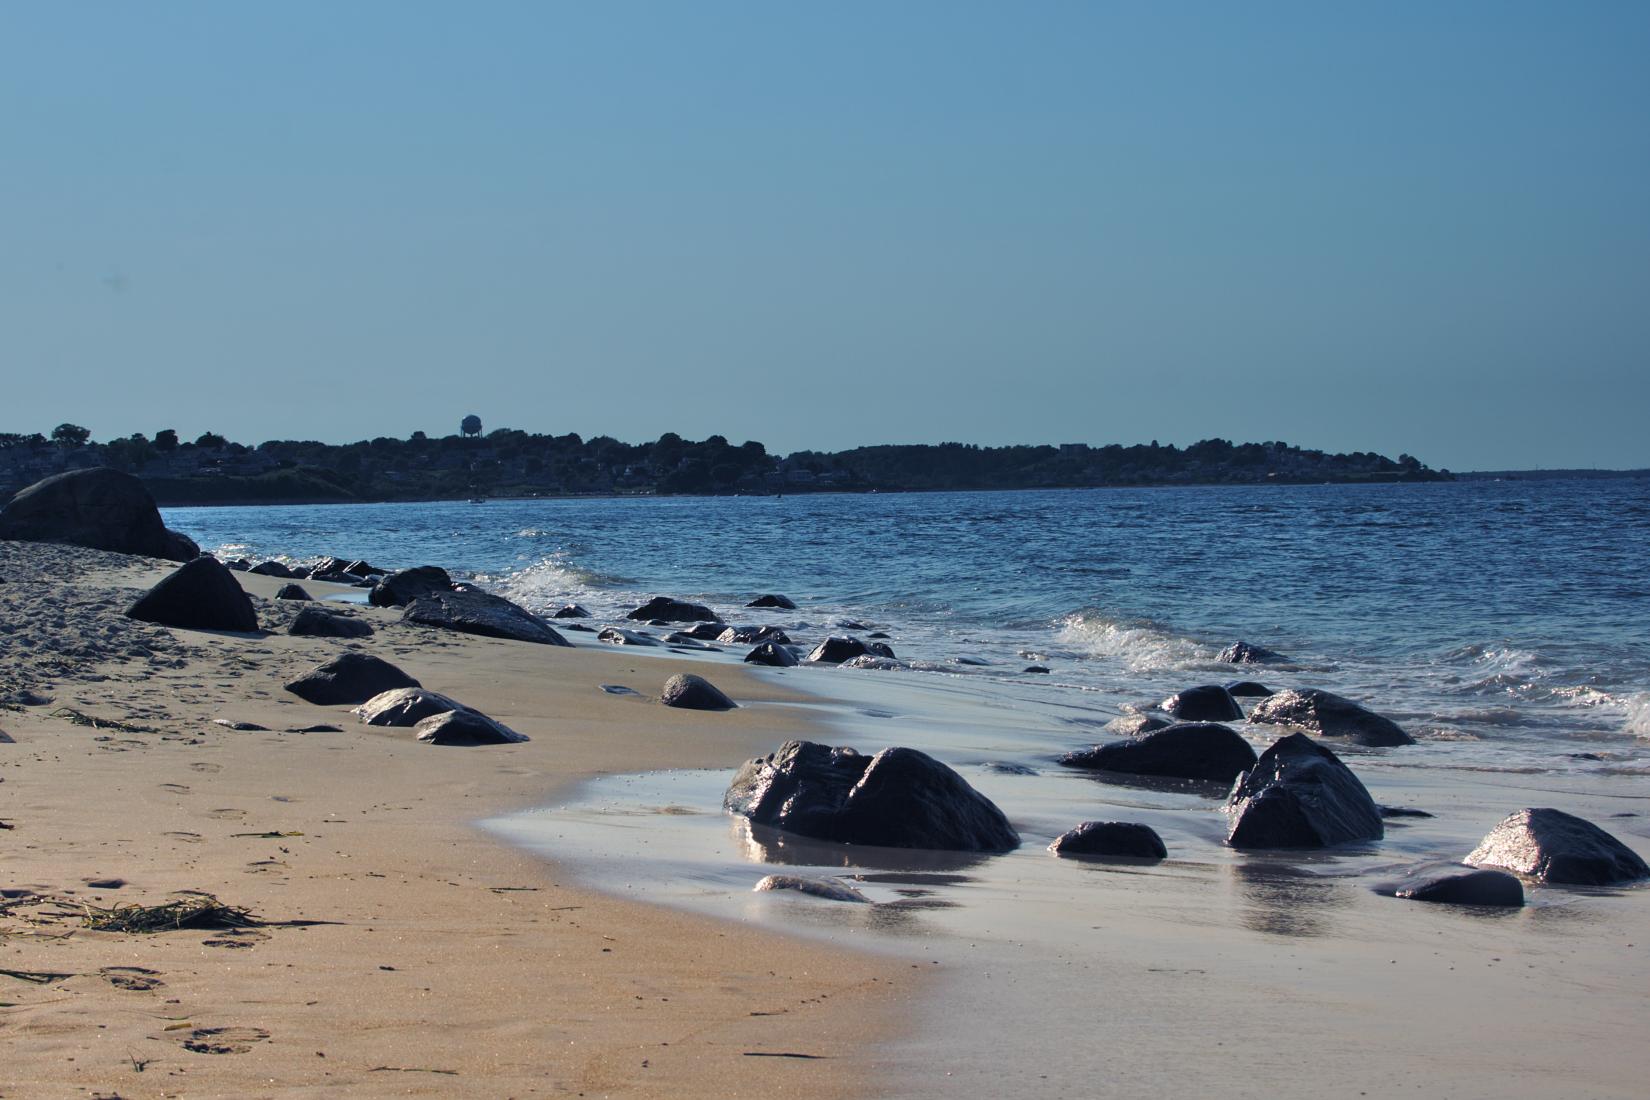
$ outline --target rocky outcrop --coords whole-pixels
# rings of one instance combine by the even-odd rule
[[[1546,883],[1595,886],[1612,885],[1650,877],[1650,866],[1637,854],[1613,836],[1582,818],[1549,807],[1518,810],[1499,823],[1464,860],[1471,866],[1502,868]]]
[[[188,562],[200,556],[200,549],[186,536],[166,529],[153,498],[137,477],[104,467],[54,475],[19,491],[0,511],[0,539],[68,544],[101,550]]]
[[[1147,825],[1137,823],[1088,821],[1056,838],[1049,846],[1049,850],[1060,856],[1124,857],[1138,859],[1161,860],[1167,857],[1167,850],[1159,835]]]
[[[974,851],[1006,851],[1018,846],[1019,838],[999,809],[947,766],[921,752],[906,748],[889,748],[867,758],[850,748],[835,748],[811,742],[789,741],[773,754],[746,762],[725,794],[724,807],[757,823],[826,841],[887,847]]]
[[[450,591],[453,586],[450,576],[445,570],[437,566],[425,565],[390,574],[376,584],[369,593],[368,600],[371,605],[381,607],[403,607],[415,600],[433,593]]]
[[[528,737],[476,711],[467,708],[433,715],[422,720],[413,727],[417,740],[428,744],[465,746],[527,742]]]
[[[1381,813],[1365,787],[1332,751],[1297,732],[1279,740],[1263,753],[1254,767],[1237,781],[1224,808],[1234,817],[1226,842],[1234,848],[1319,848],[1382,838],[1384,831]]]
[[[768,641],[756,647],[746,654],[743,660],[748,663],[772,667],[794,667],[799,663],[797,658],[789,648]]]
[[[1279,691],[1262,700],[1250,713],[1249,722],[1296,726],[1328,737],[1345,738],[1358,745],[1373,747],[1395,746],[1413,744],[1414,740],[1394,722],[1342,696],[1316,689]]]
[[[125,615],[138,620],[187,629],[253,632],[258,630],[257,617],[250,600],[231,571],[215,558],[204,554],[188,562],[156,584],[128,608]]]
[[[381,694],[397,688],[418,688],[420,683],[388,662],[369,654],[350,652],[322,664],[284,686],[286,690],[313,704],[322,705],[356,705],[364,703]]]
[[[1229,692],[1221,685],[1202,685],[1184,690],[1164,700],[1160,709],[1183,722],[1208,722],[1241,721],[1244,716],[1241,708]]]
[[[1251,746],[1230,727],[1214,723],[1180,723],[1141,735],[1066,754],[1059,761],[1063,766],[1151,776],[1230,783],[1240,774],[1254,766],[1257,758]]]
[[[404,621],[477,635],[557,646],[572,646],[568,641],[544,620],[504,598],[477,590],[433,592],[415,599],[407,605],[403,614]]]
[[[706,606],[662,596],[657,596],[627,614],[627,618],[640,621],[689,622],[719,621],[719,617]]]
[[[660,702],[667,706],[683,709],[706,710],[722,710],[735,709],[736,705],[728,696],[702,677],[689,674],[678,674],[669,678],[662,689]]]
[[[796,610],[796,604],[786,596],[777,594],[765,594],[749,602],[745,607],[752,608],[767,608],[787,610]]]
[[[288,634],[300,636],[346,638],[363,638],[374,634],[374,628],[367,622],[354,618],[329,612],[318,607],[307,607],[300,610],[288,628]]]
[[[1272,664],[1287,663],[1289,659],[1272,650],[1245,642],[1241,640],[1221,651],[1217,658],[1221,662],[1235,664]]]

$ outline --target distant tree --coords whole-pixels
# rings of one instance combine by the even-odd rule
[[[408,441],[420,443],[427,441],[427,436],[425,432],[421,430],[414,430],[410,436]]]
[[[69,423],[63,423],[54,428],[51,434],[51,438],[53,442],[63,446],[76,447],[84,446],[90,438],[90,433],[89,429]]]
[[[461,420],[461,434],[467,437],[479,436],[482,431],[482,420],[475,414],[468,414]]]
[[[175,451],[179,445],[179,438],[175,429],[168,428],[158,431],[154,439],[154,448],[163,454]]]
[[[224,436],[208,431],[199,436],[194,442],[196,447],[207,449],[221,449],[228,443]]]

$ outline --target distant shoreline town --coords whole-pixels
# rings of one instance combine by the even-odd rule
[[[1406,482],[1451,480],[1456,476],[1404,454],[1395,459],[1370,452],[1331,453],[1275,442],[1237,444],[1214,438],[1183,447],[1152,444],[1094,446],[1082,443],[992,447],[958,443],[868,446],[837,452],[800,451],[779,457],[754,440],[736,446],[717,434],[696,442],[669,432],[652,442],[631,445],[607,436],[546,435],[505,428],[483,433],[480,420],[471,415],[454,435],[434,437],[415,431],[407,440],[383,437],[346,444],[284,440],[248,446],[208,431],[190,442],[171,429],[94,443],[86,429],[66,423],[45,434],[0,433],[0,490],[8,494],[49,475],[103,465],[138,475],[162,505],[355,502],[550,496],[775,494],[817,492],[892,492],[1224,484]]]

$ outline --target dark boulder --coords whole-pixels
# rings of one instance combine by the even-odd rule
[[[1255,765],[1257,758],[1251,746],[1230,727],[1214,723],[1181,723],[1134,737],[1067,754],[1058,761],[1064,766],[1142,775],[1231,783],[1237,776]]]
[[[849,748],[835,748],[817,743],[790,741],[771,755],[746,762],[725,794],[724,807],[758,823],[810,837],[835,842],[886,847],[973,851],[1005,851],[1017,847],[1020,839],[999,809],[947,766],[916,750],[890,747],[869,758]]]
[[[452,711],[470,709],[443,695],[418,687],[394,688],[374,696],[354,709],[353,713],[366,725],[410,728],[427,717]]]
[[[1288,658],[1271,650],[1242,641],[1239,641],[1221,651],[1217,658],[1220,662],[1235,664],[1270,664],[1287,663]]]
[[[896,654],[890,646],[882,642],[870,642],[865,645],[866,654],[890,660],[897,660]]]
[[[307,607],[300,610],[288,628],[288,634],[301,636],[345,638],[363,638],[374,634],[374,628],[367,622],[354,618],[330,612],[317,607]]]
[[[555,611],[552,617],[557,619],[580,618],[587,618],[592,617],[590,611],[575,603],[569,603]]]
[[[1616,838],[1586,820],[1555,809],[1537,808],[1517,811],[1499,823],[1464,861],[1471,866],[1502,868],[1547,883],[1575,885],[1604,886],[1650,877],[1650,865]]]
[[[304,565],[297,565],[289,567],[289,574],[290,578],[299,580],[308,579],[312,571],[311,567]]]
[[[402,607],[423,596],[452,590],[452,580],[445,570],[437,566],[425,565],[390,574],[376,584],[369,593],[368,600],[371,605],[381,607]]]
[[[760,596],[746,605],[750,608],[770,608],[788,610],[796,610],[796,604],[786,596],[777,594],[768,594]]]
[[[1298,732],[1276,741],[1235,785],[1224,808],[1234,817],[1226,842],[1234,848],[1318,848],[1381,838],[1385,834],[1381,813],[1365,787],[1333,752]]]
[[[281,562],[273,560],[267,560],[250,567],[248,572],[255,574],[283,579],[291,579],[293,573],[288,566]]]
[[[1413,738],[1393,722],[1342,696],[1316,689],[1279,691],[1258,703],[1249,715],[1249,722],[1290,725],[1313,731],[1323,736],[1345,738],[1358,745],[1376,747],[1414,744]]]
[[[706,606],[661,596],[657,596],[627,614],[628,619],[646,621],[659,620],[665,622],[690,622],[719,621],[719,617]]]
[[[471,634],[557,646],[572,646],[568,641],[540,617],[501,597],[476,590],[461,591],[435,591],[411,601],[402,613],[404,621]]]
[[[198,546],[184,535],[166,529],[153,498],[138,478],[106,467],[72,471],[49,477],[19,491],[0,511],[0,539],[75,545],[93,549],[189,562],[201,555]]]
[[[752,645],[770,642],[788,645],[793,643],[784,630],[774,626],[744,626],[742,627],[730,627],[722,631],[714,640],[726,644],[739,644]]]
[[[312,597],[302,586],[296,583],[289,583],[280,587],[275,594],[275,599],[302,602],[312,602]]]
[[[817,663],[837,664],[868,653],[867,645],[856,638],[832,635],[828,637],[808,654],[807,660]]]
[[[608,627],[600,631],[597,636],[599,641],[615,645],[656,646],[661,644],[658,639],[641,632],[631,631],[613,627]]]
[[[748,663],[773,667],[795,667],[799,662],[789,648],[772,642],[767,642],[756,647],[746,654],[743,660]]]
[[[202,555],[186,563],[156,584],[128,608],[125,615],[138,620],[187,629],[251,632],[258,630],[257,617],[250,600],[231,571],[214,557]]]
[[[736,705],[728,696],[702,677],[689,674],[678,674],[669,678],[662,689],[661,702],[667,706],[684,709],[705,710],[722,710],[735,709]]]
[[[698,623],[675,633],[695,640],[706,641],[716,641],[727,628],[723,623],[717,621]]]
[[[477,745],[527,742],[529,738],[478,712],[467,708],[433,715],[422,720],[413,727],[417,740],[427,744],[468,746]]]
[[[1241,721],[1244,716],[1241,708],[1226,688],[1220,685],[1203,685],[1184,690],[1164,700],[1161,705],[1161,709],[1183,722],[1206,722]]]
[[[349,652],[318,666],[284,686],[286,690],[313,704],[320,705],[356,705],[364,703],[385,692],[398,688],[418,688],[419,682],[384,660],[368,654]]]
[[[1376,892],[1409,900],[1481,906],[1518,907],[1524,905],[1524,894],[1521,882],[1515,876],[1499,870],[1470,870],[1455,864],[1431,863],[1412,870],[1400,880],[1375,887]]]
[[[225,562],[226,567],[233,571],[242,572],[246,572],[250,570],[251,563],[245,558],[240,558],[231,561]]]
[[[1028,665],[1023,670],[1023,674],[1049,674],[1051,670],[1047,666],[1039,665]]]
[[[1049,846],[1049,850],[1060,856],[1085,856],[1120,857],[1155,860],[1167,858],[1167,850],[1158,834],[1148,826],[1138,823],[1088,821],[1056,838]]]
[[[1275,693],[1256,681],[1234,681],[1225,685],[1226,690],[1235,698],[1240,697],[1266,697]]]

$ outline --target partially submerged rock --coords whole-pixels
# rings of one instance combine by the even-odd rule
[[[661,702],[667,706],[684,709],[707,710],[720,710],[735,709],[736,705],[728,696],[702,677],[690,674],[678,674],[669,678],[661,691]]]
[[[1264,647],[1253,645],[1241,640],[1221,651],[1217,658],[1221,662],[1235,664],[1270,664],[1287,663],[1288,659],[1281,654]]]
[[[1470,866],[1503,868],[1542,882],[1573,885],[1606,886],[1650,877],[1650,865],[1618,839],[1582,818],[1549,807],[1518,810],[1499,823],[1464,860]]]
[[[857,638],[832,635],[815,647],[808,655],[807,660],[816,663],[839,664],[869,652],[869,647]]]
[[[590,612],[577,603],[568,603],[553,613],[552,618],[558,619],[579,618],[587,618],[592,617]]]
[[[778,891],[792,891],[833,901],[868,904],[870,900],[857,890],[844,884],[830,880],[805,878],[793,875],[774,874],[766,876],[757,882],[753,889],[754,892]]]
[[[187,629],[255,632],[258,628],[257,618],[251,602],[232,572],[214,557],[202,555],[186,563],[156,584],[128,608],[125,615],[138,620]]]
[[[1162,710],[1183,722],[1208,722],[1241,721],[1244,716],[1241,708],[1229,692],[1222,685],[1202,685],[1184,690],[1164,700],[1161,705]]]
[[[613,627],[608,627],[600,631],[597,636],[599,641],[615,645],[656,646],[661,644],[659,640],[642,632],[630,631]]]
[[[189,562],[200,555],[199,547],[186,536],[166,529],[153,498],[138,478],[110,468],[100,467],[57,474],[20,490],[0,511],[0,539],[67,544],[107,551]]]
[[[442,568],[432,565],[424,565],[390,574],[377,583],[369,593],[368,600],[371,605],[382,607],[405,606],[414,600],[433,593],[449,591],[454,587],[449,574]]]
[[[434,715],[419,722],[413,727],[418,741],[437,745],[476,745],[527,742],[529,738],[478,712],[466,708]]]
[[[1250,713],[1249,722],[1291,725],[1316,732],[1323,736],[1345,738],[1361,746],[1378,747],[1414,744],[1413,738],[1392,721],[1344,697],[1318,689],[1301,689],[1277,692],[1259,702]]]
[[[1155,730],[1165,729],[1175,724],[1174,720],[1162,715],[1143,713],[1123,714],[1108,723],[1102,728],[1107,732],[1129,737],[1137,737]]]
[[[366,725],[393,727],[410,727],[431,716],[451,711],[471,709],[443,695],[417,686],[393,689],[374,696],[354,709],[353,713]]]
[[[1215,723],[1180,723],[1137,736],[1066,754],[1058,761],[1064,766],[1132,774],[1228,783],[1256,764],[1257,757],[1252,747],[1234,729]]]
[[[722,631],[714,640],[726,644],[743,644],[752,645],[767,642],[774,642],[786,645],[792,644],[791,640],[784,630],[775,626],[752,626],[730,627]]]
[[[1524,904],[1523,886],[1516,876],[1499,870],[1474,870],[1455,864],[1430,863],[1411,870],[1399,881],[1376,886],[1376,892],[1408,900],[1467,905],[1505,907],[1518,907]]]
[[[1227,691],[1234,697],[1255,697],[1264,698],[1275,693],[1260,682],[1250,680],[1232,681],[1225,685]]]
[[[1333,752],[1300,732],[1280,739],[1263,753],[1253,768],[1237,780],[1225,806],[1234,819],[1226,841],[1234,848],[1318,848],[1380,838],[1385,834],[1381,814],[1366,788]]]
[[[343,654],[318,666],[286,685],[285,689],[313,704],[322,705],[351,705],[362,704],[383,693],[398,688],[418,688],[420,683],[388,662],[369,654],[352,652]]]
[[[778,594],[765,594],[749,602],[746,606],[750,608],[770,608],[788,610],[796,610],[796,604],[786,596]]]
[[[810,742],[789,741],[775,753],[745,763],[725,794],[724,807],[758,823],[826,841],[887,847],[974,851],[1006,851],[1018,846],[1019,838],[999,809],[947,766],[921,752],[906,748],[889,748],[867,758],[850,748],[837,748]]]
[[[318,607],[306,607],[300,610],[288,628],[289,635],[346,638],[361,638],[371,636],[375,629],[368,623],[359,619],[331,612]]]
[[[1049,850],[1060,856],[1084,856],[1117,857],[1157,860],[1166,858],[1167,850],[1158,834],[1148,826],[1138,823],[1088,821],[1056,838],[1049,846]]]
[[[285,564],[275,560],[266,560],[250,567],[247,571],[251,573],[281,579],[291,579],[293,571]]]
[[[718,616],[706,606],[662,596],[657,596],[627,614],[627,618],[640,621],[686,622],[719,621]]]
[[[756,647],[746,654],[743,660],[748,663],[773,667],[794,667],[799,663],[797,657],[785,646],[770,642],[766,642]]]
[[[403,612],[404,621],[490,637],[557,646],[572,645],[543,619],[504,598],[477,590],[433,591],[412,601]]]

